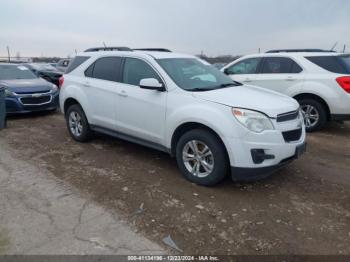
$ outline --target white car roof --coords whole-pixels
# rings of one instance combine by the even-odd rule
[[[152,57],[156,59],[177,58],[195,58],[195,56],[184,54],[169,52],[149,51],[139,51],[135,50],[137,51],[105,51],[87,52],[83,52],[76,55],[79,56],[85,56],[96,57],[112,55],[113,56],[134,56],[147,58]]]
[[[350,54],[346,53],[328,52],[281,52],[277,53],[262,53],[247,55],[242,57],[242,58],[253,57],[279,57],[283,56],[296,57],[302,57],[321,56],[334,56],[345,55],[349,55]]]

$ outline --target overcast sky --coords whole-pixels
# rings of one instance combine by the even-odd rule
[[[350,0],[345,0],[0,0],[0,56],[6,55],[6,46],[10,46],[12,55],[20,52],[21,56],[62,56],[73,55],[75,48],[79,51],[95,46],[101,46],[104,41],[107,45],[137,47],[166,47],[178,52],[198,54],[202,51],[209,55],[233,54],[232,55],[257,52],[259,47],[263,51],[274,48],[330,48],[338,40],[340,50],[346,43],[350,51]]]

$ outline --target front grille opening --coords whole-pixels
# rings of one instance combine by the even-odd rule
[[[22,94],[20,95],[31,94],[41,94],[48,93],[51,91],[49,90],[44,90],[42,91],[28,91],[16,92],[16,94]]]
[[[290,131],[282,132],[282,134],[284,138],[285,142],[290,143],[288,142],[292,142],[299,141],[301,137],[302,133],[302,129],[301,128],[299,129]]]
[[[23,105],[38,105],[50,102],[51,98],[51,96],[44,96],[40,97],[26,97],[20,98]]]
[[[277,122],[284,122],[294,120],[298,118],[299,114],[299,110],[291,112],[290,112],[278,115],[277,118]]]

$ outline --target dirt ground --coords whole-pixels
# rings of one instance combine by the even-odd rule
[[[233,183],[229,179],[217,187],[211,188],[200,187],[190,183],[181,176],[175,161],[166,154],[106,136],[99,135],[89,143],[81,144],[73,141],[68,134],[63,116],[59,114],[43,114],[12,118],[8,122],[8,128],[1,133],[9,147],[13,149],[18,159],[30,162],[53,173],[62,183],[66,183],[91,196],[95,202],[109,209],[119,211],[133,228],[150,239],[162,245],[162,239],[170,234],[177,246],[187,254],[350,254],[350,124],[331,123],[325,130],[308,136],[308,151],[303,157],[264,181],[246,184]]]

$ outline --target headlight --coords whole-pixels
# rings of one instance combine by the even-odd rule
[[[235,117],[240,123],[251,131],[253,132],[260,133],[266,130],[273,130],[274,128],[272,123],[270,119],[265,115],[256,111],[238,108],[232,108],[232,112]]]
[[[15,96],[15,93],[14,93],[7,89],[5,89],[5,97],[11,97]]]
[[[58,89],[58,87],[57,86],[53,84],[52,87],[51,92],[53,92],[53,93],[57,91]]]

